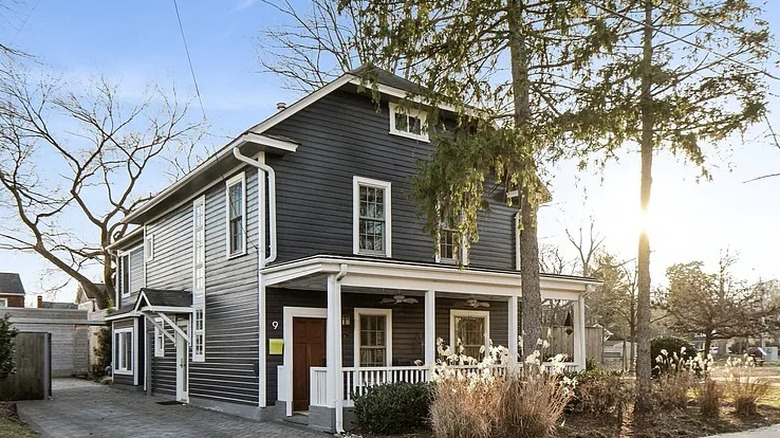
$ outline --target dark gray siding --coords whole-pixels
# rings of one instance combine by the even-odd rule
[[[206,215],[205,222],[206,304],[205,323],[206,345],[204,363],[192,363],[190,369],[190,396],[240,403],[256,404],[258,399],[258,378],[257,374],[258,352],[258,218],[258,200],[257,169],[247,167],[245,171],[246,185],[246,209],[247,219],[246,254],[230,259],[226,259],[226,207],[225,184],[218,184],[206,193]],[[224,175],[228,180],[232,175]]]
[[[416,214],[417,209],[411,198],[411,177],[416,173],[418,161],[427,157],[431,151],[432,145],[389,134],[388,105],[384,102],[380,113],[367,95],[358,95],[337,90],[269,130],[270,134],[287,136],[300,143],[298,151],[280,158],[269,157],[267,161],[277,171],[279,261],[287,260],[323,252],[352,254],[352,217],[353,175],[392,182],[392,258],[425,261],[433,261],[433,240],[422,231],[423,222]],[[503,196],[490,197],[492,211],[481,216],[485,219],[480,225],[481,240],[473,245],[472,265],[508,269],[513,268],[512,209],[502,205]]]
[[[326,308],[326,293],[324,292],[268,288],[266,294],[266,305],[267,337],[282,339],[284,331],[283,307],[303,307]],[[267,355],[266,365],[267,405],[273,405],[277,399],[277,367],[283,364],[283,355]],[[273,329],[272,325],[273,321],[278,322],[277,328]]]
[[[188,202],[158,220],[147,225],[147,235],[154,234],[154,256],[152,260],[147,262],[146,271],[147,287],[157,289],[180,290],[192,290],[192,203]]]

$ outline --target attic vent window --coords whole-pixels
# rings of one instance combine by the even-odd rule
[[[390,134],[396,135],[426,142],[430,142],[427,129],[427,114],[426,112],[410,108],[402,108],[397,104],[393,103],[389,103],[390,115]]]

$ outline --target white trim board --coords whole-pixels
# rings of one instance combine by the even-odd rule
[[[289,398],[292,398],[293,368],[293,318],[297,317],[306,318],[316,318],[327,319],[327,308],[290,307],[286,306],[283,309],[283,341],[284,345],[283,360],[283,364],[285,368],[284,384],[286,384],[288,389]],[[293,400],[287,400],[285,416],[293,416],[292,406]],[[341,338],[335,341],[341,342]],[[326,340],[327,343],[333,340]]]
[[[356,308],[354,310],[354,317],[353,324],[354,328],[353,345],[353,363],[356,368],[360,367],[360,352],[361,336],[360,315],[377,316],[385,316],[386,320],[385,331],[385,366],[392,366],[393,341],[392,332],[392,309],[376,308]]]

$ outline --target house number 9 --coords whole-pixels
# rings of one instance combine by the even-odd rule
[[[279,323],[277,321],[273,321],[271,324],[273,329],[275,330],[278,329]]]

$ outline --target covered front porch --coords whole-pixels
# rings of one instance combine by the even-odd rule
[[[423,382],[431,379],[432,367],[438,358],[437,338],[446,345],[461,348],[463,353],[478,359],[489,344],[506,346],[511,364],[523,357],[519,345],[521,292],[519,273],[428,264],[329,256],[302,259],[262,270],[261,298],[266,304],[263,325],[268,326],[266,349],[275,335],[272,329],[281,325],[282,355],[274,360],[273,351],[267,350],[266,375],[275,379],[268,395],[287,417],[304,410],[309,414],[309,424],[324,429],[341,431],[345,425],[344,413],[352,406],[353,397],[376,385],[393,382]],[[566,368],[572,371],[585,368],[584,308],[583,294],[595,281],[576,277],[542,276],[542,297],[558,308],[558,319],[549,322],[563,327],[550,327],[549,333],[567,338],[551,344],[567,346],[568,351],[544,351],[549,354],[564,353],[569,357]],[[464,373],[477,370],[477,365],[458,365]],[[503,373],[505,369],[497,366],[492,372]]]

